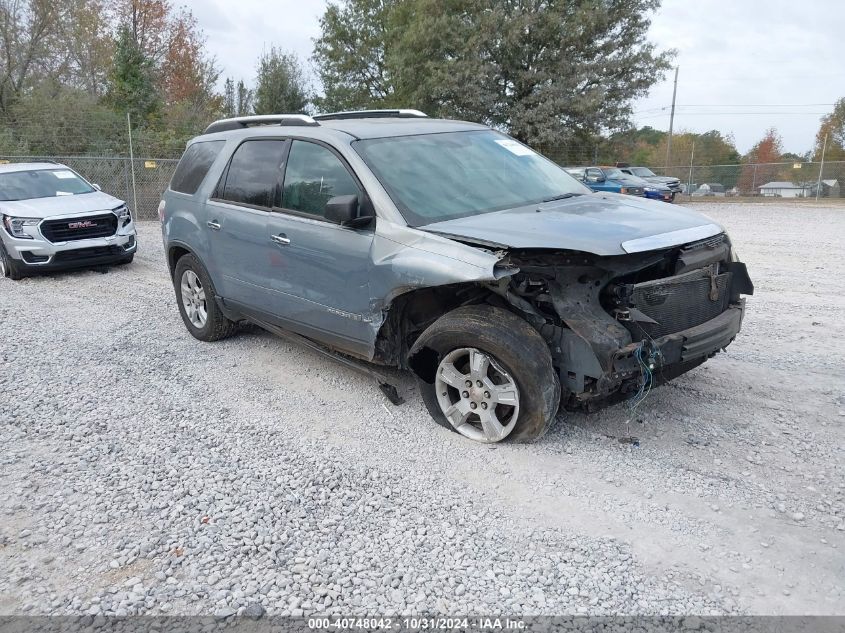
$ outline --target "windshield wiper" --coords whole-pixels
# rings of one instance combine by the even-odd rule
[[[573,197],[583,195],[579,193],[575,193],[569,192],[571,193],[566,193],[544,199],[541,201],[544,203],[561,200],[566,199]]]

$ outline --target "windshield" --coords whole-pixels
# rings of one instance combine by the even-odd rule
[[[90,185],[69,169],[53,169],[0,173],[0,201],[13,201],[90,193],[95,191]]]
[[[623,179],[627,176],[617,168],[602,168],[606,178],[617,179]]]
[[[654,177],[655,175],[650,169],[642,167],[631,168],[632,173],[637,176],[643,178]]]
[[[417,226],[538,203],[556,198],[585,194],[590,191],[555,164],[510,137],[490,130],[457,132],[362,140],[354,143],[354,147],[386,189],[410,226]]]

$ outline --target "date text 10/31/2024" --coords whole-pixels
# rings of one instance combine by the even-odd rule
[[[428,630],[525,630],[525,622],[518,619],[491,617],[404,617],[400,618],[380,617],[357,617],[343,618],[317,617],[308,619],[308,628],[314,630],[405,630],[415,631]]]

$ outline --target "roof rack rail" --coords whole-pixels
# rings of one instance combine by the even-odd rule
[[[382,109],[380,110],[345,111],[315,115],[314,114],[313,119],[318,121],[323,120],[362,119],[367,118],[428,118],[428,115],[418,110],[412,109]]]
[[[303,114],[276,114],[272,115],[259,115],[247,116],[218,120],[211,124],[205,129],[204,134],[241,129],[257,126],[272,125],[299,126],[309,126],[311,127],[320,125],[311,117]]]

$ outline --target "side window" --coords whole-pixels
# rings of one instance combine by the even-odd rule
[[[602,174],[601,170],[595,168],[591,168],[586,170],[586,173],[587,177],[592,178],[599,178],[603,175]]]
[[[206,141],[194,143],[186,150],[175,171],[171,181],[170,188],[174,191],[193,195],[198,189],[226,141]]]
[[[295,140],[292,144],[287,163],[283,193],[282,207],[311,215],[324,216],[326,204],[330,198],[343,195],[361,195],[357,184],[339,158],[325,147],[313,143]]]
[[[282,162],[284,158],[285,140],[253,140],[242,143],[236,150],[231,160],[225,180],[225,185],[218,197],[230,202],[260,206],[269,208],[273,206],[280,179]]]

